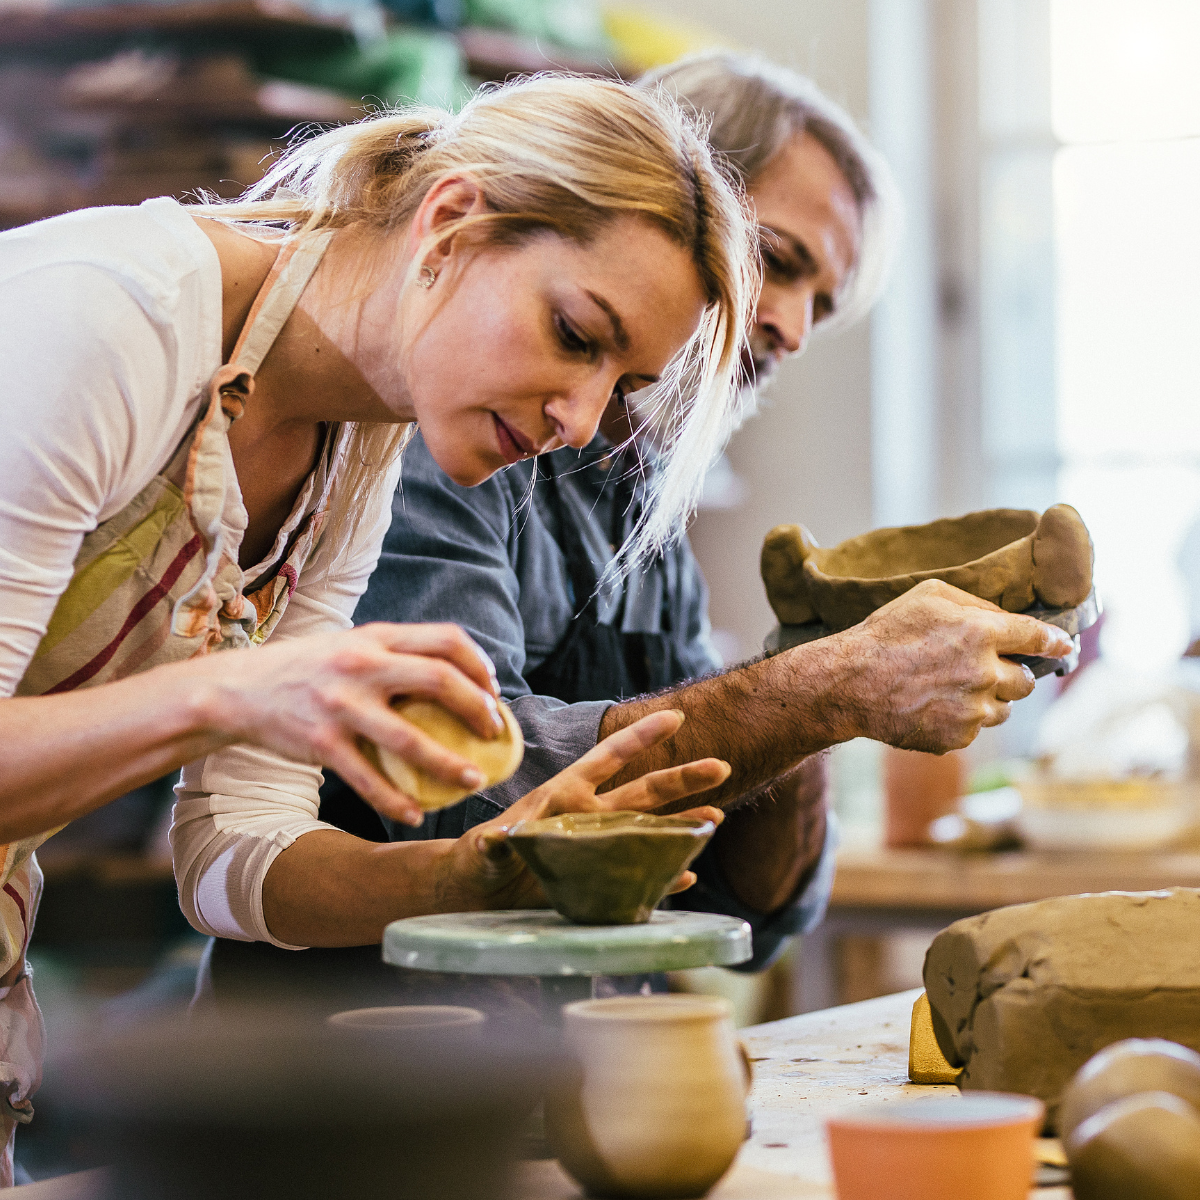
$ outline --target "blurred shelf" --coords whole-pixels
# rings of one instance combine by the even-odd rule
[[[268,80],[255,87],[223,94],[191,91],[184,87],[173,88],[154,98],[118,99],[71,105],[69,111],[97,113],[119,118],[138,125],[177,124],[212,126],[266,126],[282,134],[289,126],[302,123],[331,124],[356,120],[364,114],[363,106],[331,91],[282,80]]]
[[[937,849],[845,849],[838,853],[837,871],[830,904],[831,909],[846,912],[863,909],[894,911],[898,918],[915,910],[961,914],[1058,896],[1110,890],[1141,891],[1177,886],[1200,888],[1200,849],[1187,847],[1137,852],[1074,851],[1070,852],[1018,851],[989,854],[963,854]]]
[[[302,5],[283,0],[189,0],[183,3],[131,3],[47,11],[25,11],[0,4],[0,51],[55,46],[68,42],[102,39],[108,40],[146,33],[181,36],[220,35],[284,38],[295,41],[329,41],[332,34],[342,39],[353,32],[353,20],[349,14],[315,14]]]
[[[638,73],[635,69],[605,58],[584,56],[550,44],[483,27],[467,27],[458,31],[456,35],[463,53],[469,73],[483,82],[500,82],[514,75],[534,73],[540,71],[556,71],[603,76],[616,79],[631,79]]]

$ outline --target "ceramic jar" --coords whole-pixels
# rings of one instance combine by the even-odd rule
[[[730,1005],[723,999],[697,996],[649,996],[576,1002],[563,1009],[565,1045],[579,1067],[573,1082],[546,1099],[546,1123],[550,1144],[564,1168],[593,1196],[655,1198],[703,1196],[729,1169],[746,1134],[746,1100],[750,1078],[749,1064],[735,1035]]]
[[[943,755],[904,750],[889,746],[883,749],[883,781],[885,804],[885,844],[890,848],[929,845],[928,829],[932,821],[955,811],[966,784],[966,756],[960,751],[951,751]]]

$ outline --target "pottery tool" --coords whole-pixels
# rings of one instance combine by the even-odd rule
[[[654,911],[647,923],[603,926],[573,924],[554,910],[511,910],[441,914],[401,919],[385,927],[382,959],[393,965],[409,969],[497,976],[537,976],[541,978],[544,1015],[556,1023],[562,1004],[592,998],[595,977],[633,975],[714,965],[731,966],[748,960],[752,954],[751,929],[745,921],[724,915],[681,911]]]
[[[1048,608],[1040,603],[1024,610],[1022,614],[1030,616],[1061,629],[1073,638],[1074,650],[1064,658],[1055,658],[1035,656],[1011,656],[1013,660],[1028,666],[1036,679],[1051,674],[1065,676],[1078,667],[1080,646],[1079,635],[1097,622],[1103,610],[1094,589],[1082,603],[1071,608],[1057,609]],[[780,624],[774,627],[764,640],[764,651],[768,656],[830,635],[833,631],[820,619],[797,625]]]

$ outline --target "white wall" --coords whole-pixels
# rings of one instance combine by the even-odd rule
[[[832,340],[816,339],[802,358],[785,364],[774,382],[764,412],[742,430],[729,449],[730,462],[749,487],[749,495],[735,511],[702,512],[692,527],[692,540],[712,591],[711,609],[714,626],[731,633],[730,657],[746,658],[760,651],[762,638],[774,623],[759,577],[759,554],[764,534],[777,523],[802,521],[822,543],[833,543],[871,528],[873,514],[870,332],[865,323]],[[732,44],[764,53],[773,60],[809,74],[865,127],[869,116],[868,0],[646,0],[645,9],[691,23],[707,25]]]

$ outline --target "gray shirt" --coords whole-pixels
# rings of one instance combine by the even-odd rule
[[[551,697],[533,695],[524,677],[555,651],[585,597],[575,597],[558,537],[558,511],[535,481],[535,459],[517,463],[475,488],[459,487],[436,466],[419,434],[406,450],[391,523],[378,566],[355,613],[354,621],[452,621],[462,626],[493,659],[503,695],[512,707],[526,739],[526,755],[516,775],[504,784],[429,816],[418,831],[393,825],[391,837],[453,837],[497,814],[595,746],[608,700],[567,705]],[[706,587],[685,536],[651,564],[634,570],[621,585],[602,587],[598,597],[599,621],[611,623],[618,615],[624,632],[668,633],[688,674],[695,677],[719,669],[720,662],[710,642]],[[627,513],[614,513],[613,473],[631,468],[627,457],[616,456],[599,436],[587,449],[556,451],[555,466],[563,517],[575,521],[599,576],[629,530]],[[748,920],[755,932],[754,968],[764,965],[788,935],[809,930],[822,919],[832,883],[834,837],[832,820],[822,863],[802,892],[780,912],[768,916],[742,906],[724,879],[710,847],[694,865],[700,882],[676,899],[676,908],[727,913]]]

